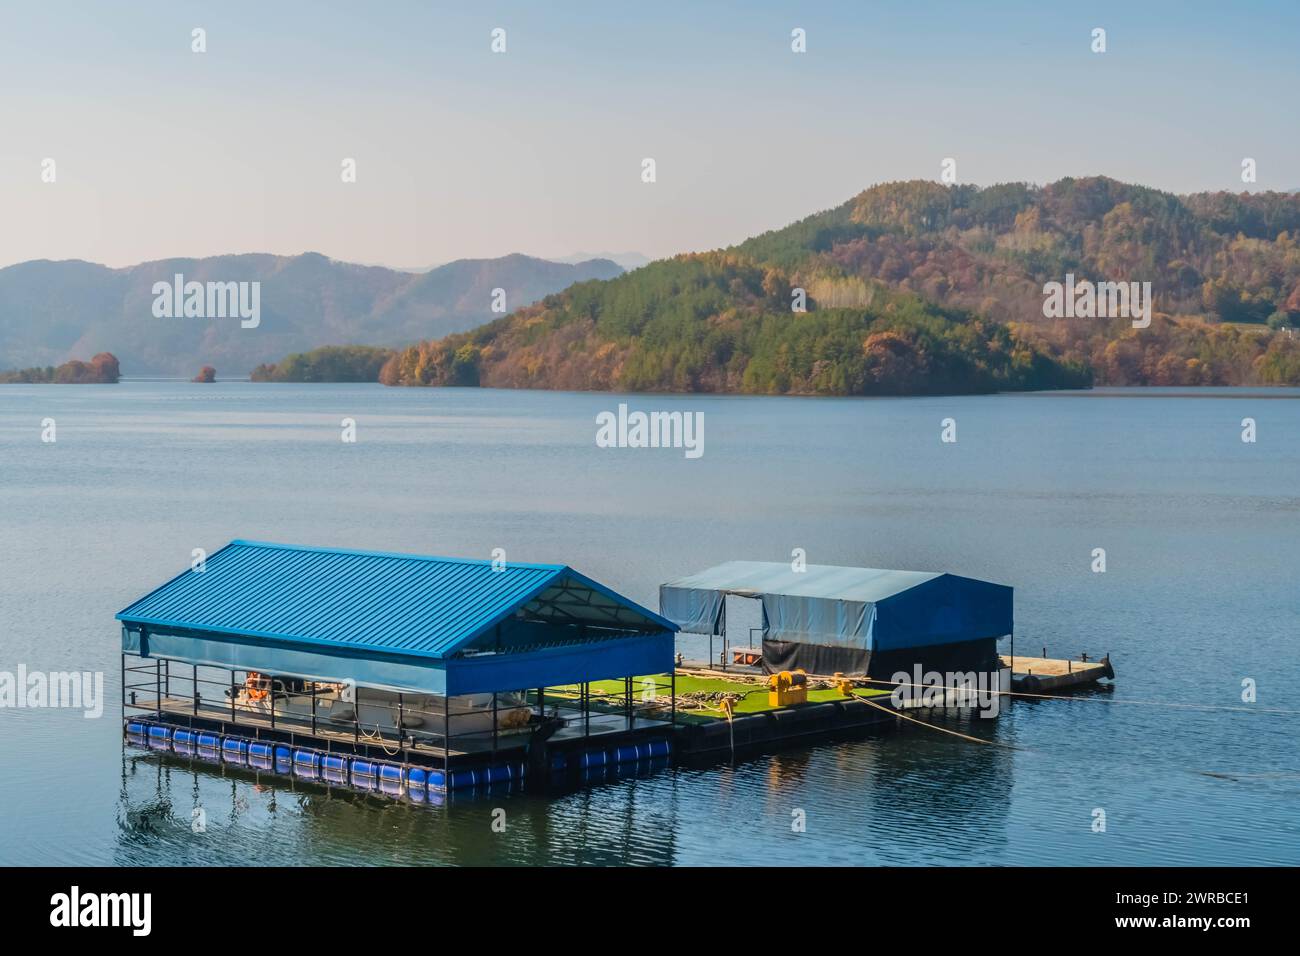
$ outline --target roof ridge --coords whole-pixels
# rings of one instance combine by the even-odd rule
[[[493,566],[494,558],[470,558],[360,549],[302,545],[236,538],[230,541],[226,547],[232,546],[301,552],[325,553],[366,557],[377,557],[451,564],[465,564],[479,566]],[[517,568],[561,572],[574,570],[567,565],[510,561],[503,561],[504,569]]]
[[[787,569],[794,573],[804,573],[808,570],[815,570],[894,573],[939,575],[946,574],[950,572],[929,569],[897,568],[857,565],[837,565],[805,564],[805,572],[795,572],[790,561],[765,561],[745,559],[733,559],[704,570],[709,571],[731,564],[745,564],[768,567],[774,570],[781,568]]]

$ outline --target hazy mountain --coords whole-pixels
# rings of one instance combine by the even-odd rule
[[[568,256],[556,258],[551,261],[574,264],[594,259],[604,259],[612,261],[629,271],[647,264],[652,260],[640,252],[632,251],[625,252],[601,253],[589,253],[579,252]]]
[[[493,289],[504,289],[506,310],[512,310],[579,281],[617,276],[623,270],[609,259],[559,263],[516,254],[494,259],[455,261],[420,274],[339,262],[313,252],[295,256],[252,254],[158,261],[117,269],[78,260],[24,262],[0,270],[0,369],[57,365],[69,359],[109,351],[119,358],[124,375],[159,374],[192,376],[201,365],[212,364],[222,378],[246,374],[259,364],[326,345],[398,346],[471,328],[493,318]],[[259,282],[260,320],[256,327],[242,328],[240,318],[159,318],[154,315],[155,282],[173,283],[176,273],[199,283]]]

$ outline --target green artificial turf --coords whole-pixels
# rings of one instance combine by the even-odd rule
[[[676,678],[677,697],[694,693],[727,693],[744,695],[735,705],[736,714],[752,714],[777,709],[769,705],[767,684],[716,677],[679,674]],[[624,683],[621,679],[591,682],[592,709],[596,711],[621,712],[623,708]],[[650,678],[633,678],[633,705],[642,705],[646,679],[655,683],[655,693],[667,698],[671,692],[669,675],[655,675]],[[708,701],[705,708],[688,710],[679,706],[677,714],[679,720],[691,721],[725,719],[718,701]],[[844,699],[837,689],[810,689],[806,698],[810,704]],[[546,698],[578,699],[579,693],[577,684],[546,688]],[[876,688],[854,688],[855,696],[869,698],[889,696],[890,691]]]

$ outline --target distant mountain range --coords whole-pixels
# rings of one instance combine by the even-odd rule
[[[118,269],[78,260],[35,260],[0,269],[0,369],[58,365],[67,360],[109,351],[119,359],[124,375],[156,374],[193,376],[203,365],[213,365],[221,379],[247,374],[257,365],[326,345],[400,346],[473,328],[495,317],[493,289],[504,290],[504,310],[513,310],[580,281],[611,278],[623,273],[622,267],[606,258],[564,264],[517,254],[494,259],[458,260],[420,274],[340,262],[315,253],[292,256],[245,254],[192,259],[166,259]],[[154,283],[173,284],[178,273],[188,283],[260,283],[257,327],[241,327],[240,318],[156,317]]]
[[[1290,327],[1300,323],[1300,195],[1279,193],[1205,193],[1183,196],[1091,176],[1039,186],[1017,183],[982,188],[915,181],[877,185],[836,207],[722,250],[661,260],[608,281],[583,283],[475,330],[399,351],[382,369],[381,380],[394,385],[468,384],[535,388],[831,394],[886,394],[1052,387],[1089,381],[1117,385],[1300,385],[1300,339]],[[1077,287],[1150,283],[1150,323],[1138,329],[1128,316],[1087,317],[1091,311],[1058,316],[1045,307],[1048,283]],[[807,311],[791,309],[801,294]]]
[[[632,270],[652,261],[650,257],[635,251],[626,252],[596,253],[579,252],[563,256],[548,256],[538,257],[547,261],[568,264],[580,264],[595,259],[606,259],[614,262],[626,270]],[[405,265],[388,263],[362,263],[366,265],[378,265],[399,271],[417,273],[426,273],[446,263],[437,263],[417,265]]]
[[[615,262],[624,269],[629,271],[648,264],[652,260],[640,252],[628,251],[626,252],[613,252],[591,253],[579,252],[569,256],[558,257],[551,260],[557,262],[575,264],[593,259],[606,259]]]

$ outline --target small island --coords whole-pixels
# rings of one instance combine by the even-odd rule
[[[303,353],[291,354],[278,363],[268,363],[257,366],[249,377],[255,382],[331,383],[338,382],[378,382],[380,370],[394,353],[391,349],[367,346],[325,346]]]
[[[215,383],[215,368],[210,365],[204,365],[195,377],[190,380],[194,383]]]
[[[97,354],[88,362],[73,359],[58,366],[37,367],[0,372],[0,384],[117,384],[120,376],[119,360],[112,354],[105,352]]]

